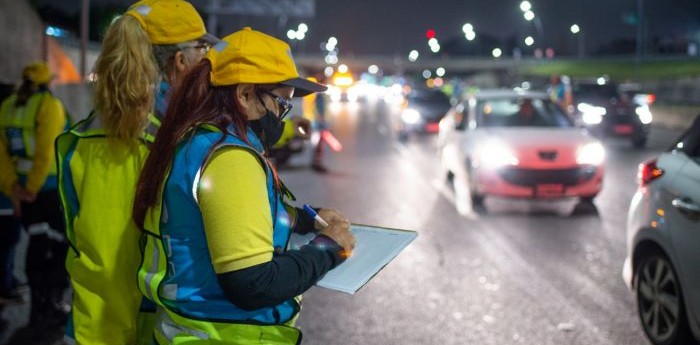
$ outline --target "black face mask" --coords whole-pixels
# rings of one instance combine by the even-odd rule
[[[257,120],[252,120],[249,122],[251,128],[261,140],[262,143],[266,151],[276,143],[282,136],[284,128],[284,123],[280,120],[276,114],[269,110],[267,110],[264,116]]]

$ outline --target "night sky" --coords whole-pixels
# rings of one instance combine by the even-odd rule
[[[523,37],[530,35],[537,37],[533,23],[525,21],[519,8],[520,0],[401,0],[397,1],[317,1],[318,16],[314,21],[321,32],[335,34],[341,43],[341,50],[362,54],[376,52],[407,54],[410,49],[427,49],[425,30],[434,28],[440,41],[454,37],[463,37],[461,26],[468,21],[475,27],[476,34],[484,33],[505,40],[511,36]],[[637,27],[623,23],[623,15],[636,13],[636,0],[531,0],[534,12],[541,18],[545,41],[549,46],[567,44],[567,40],[574,40],[568,28],[574,23],[579,24],[585,32],[586,46],[592,48],[615,38],[635,38]],[[684,36],[693,30],[700,30],[700,0],[643,0],[649,39],[653,36]]]
[[[525,21],[519,8],[520,0],[320,0],[316,0],[316,18],[289,18],[286,27],[279,27],[277,19],[245,16],[232,16],[221,18],[220,33],[221,37],[246,25],[283,38],[287,29],[295,28],[300,21],[306,22],[310,29],[306,39],[294,49],[310,53],[320,52],[319,45],[329,37],[338,37],[340,54],[368,55],[379,54],[395,54],[404,56],[413,48],[427,55],[428,49],[425,36],[426,29],[434,29],[441,44],[452,40],[465,40],[461,28],[467,21],[474,26],[478,38],[489,36],[498,41],[517,39],[520,43],[528,34],[538,39],[534,23]],[[531,0],[535,14],[540,17],[546,45],[561,49],[575,47],[575,39],[568,29],[574,23],[580,25],[584,33],[586,51],[593,51],[601,45],[620,39],[634,40],[637,27],[625,23],[624,18],[635,15],[637,0]],[[700,42],[700,0],[643,0],[647,43],[657,38],[669,41],[691,38]],[[52,0],[34,0],[37,5],[63,9],[67,13],[76,12],[80,5],[79,0],[57,2]],[[126,6],[132,1],[116,0],[92,0],[93,7],[106,2]],[[207,0],[192,0],[201,13]]]

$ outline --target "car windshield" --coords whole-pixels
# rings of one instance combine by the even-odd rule
[[[409,104],[414,103],[428,104],[445,105],[445,104],[449,105],[449,98],[442,92],[438,90],[420,90],[411,92],[407,97]]]
[[[490,98],[488,99],[482,99],[477,102],[477,126],[482,127],[546,127],[569,128],[574,127],[573,122],[562,112],[561,108],[549,100],[537,98]]]
[[[577,99],[598,100],[607,100],[613,98],[619,98],[620,96],[618,89],[616,85],[608,83],[608,84],[599,85],[597,84],[574,84],[572,89],[573,93]]]

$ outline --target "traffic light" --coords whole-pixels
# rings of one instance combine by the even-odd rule
[[[426,37],[429,39],[435,38],[435,30],[431,29],[428,29],[426,32]]]

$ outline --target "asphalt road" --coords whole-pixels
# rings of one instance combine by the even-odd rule
[[[454,191],[441,175],[433,136],[414,137],[405,144],[399,143],[391,128],[391,109],[379,104],[339,104],[331,107],[334,133],[344,145],[344,151],[327,155],[328,174],[310,176],[307,156],[294,157],[289,169],[282,170],[281,176],[300,201],[338,209],[354,222],[417,230],[420,237],[354,296],[314,287],[304,295],[304,307],[299,324],[304,332],[305,344],[648,344],[637,319],[634,297],[620,278],[625,251],[625,232],[627,209],[635,189],[638,164],[667,148],[680,132],[654,128],[647,149],[635,150],[625,141],[605,140],[608,155],[604,189],[592,205],[582,207],[574,200],[540,202],[502,199],[486,199],[486,211],[462,215],[456,211]]]
[[[622,283],[621,270],[625,249],[625,230],[627,207],[636,187],[637,164],[667,148],[679,132],[654,127],[647,150],[634,150],[625,142],[606,141],[608,155],[604,189],[592,207],[578,207],[576,201],[540,202],[500,199],[486,199],[487,212],[459,214],[455,206],[455,194],[440,172],[433,136],[413,137],[405,145],[398,142],[391,126],[394,109],[380,102],[359,104],[333,104],[329,108],[333,131],[345,148],[340,152],[326,152],[325,161],[331,172],[318,175],[308,168],[312,157],[309,149],[292,158],[290,166],[280,170],[281,177],[302,203],[338,209],[354,222],[417,230],[420,236],[354,296],[314,287],[304,295],[304,305],[299,324],[304,332],[304,344],[572,344],[601,344],[632,345],[648,344],[637,320],[633,296]],[[0,332],[0,345],[28,320],[28,304],[4,308],[1,317],[9,323]],[[16,337],[10,343],[25,344],[55,344],[60,335],[60,327],[55,326]]]

